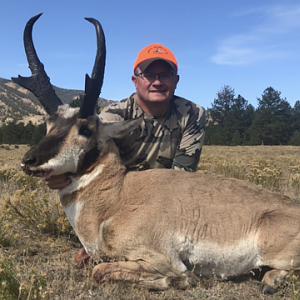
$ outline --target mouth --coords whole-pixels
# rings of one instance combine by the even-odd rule
[[[152,93],[157,93],[162,94],[166,92],[166,90],[153,90],[149,92]]]
[[[26,174],[32,176],[36,177],[45,178],[50,177],[50,172],[51,174],[52,169],[40,169],[35,167],[31,167],[25,164],[21,164],[22,171]]]

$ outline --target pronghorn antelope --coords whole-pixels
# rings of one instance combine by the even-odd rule
[[[118,280],[132,282],[152,289],[185,288],[197,284],[200,277],[214,275],[224,278],[241,275],[262,266],[269,266],[271,270],[266,272],[262,280],[262,292],[267,293],[276,291],[287,275],[290,268],[300,269],[300,207],[289,198],[265,190],[247,182],[204,174],[162,169],[157,169],[138,172],[128,172],[121,162],[118,150],[113,139],[127,135],[143,122],[143,118],[114,123],[103,123],[93,111],[102,86],[105,62],[105,40],[101,25],[95,19],[86,19],[95,25],[97,36],[97,53],[92,77],[86,76],[86,84],[84,100],[80,108],[71,108],[67,105],[62,105],[62,101],[55,95],[49,80],[36,54],[32,41],[32,28],[39,14],[28,21],[24,33],[24,45],[32,75],[30,78],[17,77],[12,80],[31,91],[36,95],[50,116],[47,120],[47,134],[40,142],[25,154],[21,166],[26,173],[35,176],[45,177],[66,173],[72,173],[72,184],[58,191],[62,205],[70,222],[84,247],[83,255],[99,258],[109,257],[112,261],[100,263],[94,267],[93,278],[99,283]]]

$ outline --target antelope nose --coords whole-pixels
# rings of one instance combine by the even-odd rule
[[[29,159],[25,159],[23,162],[25,166],[28,165],[26,166],[30,165],[34,165],[36,161],[36,158],[27,158]]]

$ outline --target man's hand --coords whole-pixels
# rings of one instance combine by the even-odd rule
[[[51,189],[62,189],[69,185],[72,181],[68,174],[63,174],[59,175],[55,175],[45,179],[45,182],[47,186]]]

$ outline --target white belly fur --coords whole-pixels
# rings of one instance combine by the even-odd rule
[[[87,243],[83,237],[79,235],[77,229],[76,231],[77,223],[76,225],[81,210],[83,206],[83,202],[74,202],[76,203],[71,203],[67,206],[63,207],[63,208],[70,223],[72,227],[75,231],[80,241],[84,247],[87,253],[91,254],[89,255],[95,254],[95,253],[98,249],[98,243],[97,239],[92,243]]]
[[[238,241],[231,245],[220,246],[213,242],[201,241],[195,244],[184,237],[177,236],[170,244],[169,251],[173,265],[178,271],[183,272],[187,269],[187,264],[193,267],[194,272],[199,275],[206,276],[210,276],[215,275],[222,278],[239,275],[247,273],[251,269],[261,266],[261,261],[260,254],[256,246],[255,240],[255,236],[250,236],[240,241]]]
[[[88,253],[92,256],[97,254],[97,251],[103,247],[105,247],[105,243],[103,237],[103,231],[105,227],[109,224],[110,220],[110,219],[107,220],[102,222],[99,227],[99,234],[95,237],[96,238],[92,241],[87,242],[84,237],[80,235],[76,229],[77,225],[76,223],[78,219],[78,217],[83,206],[83,202],[79,202],[75,203],[72,203],[67,206],[63,208],[72,227],[75,231],[79,239],[86,251]]]

